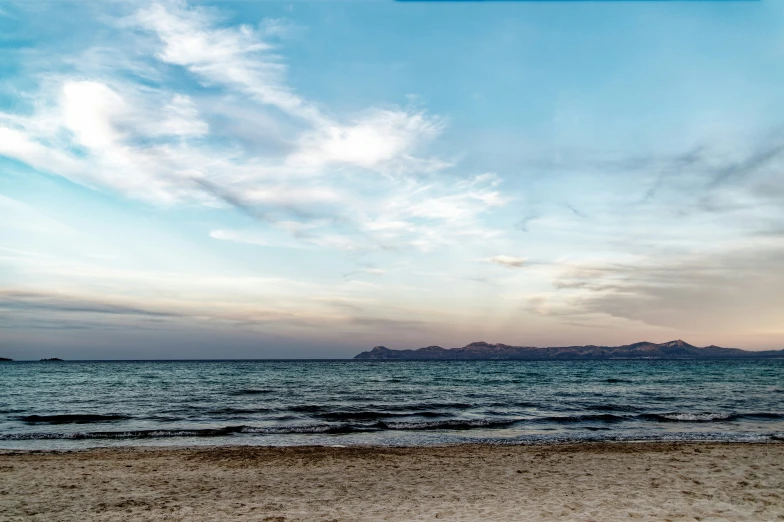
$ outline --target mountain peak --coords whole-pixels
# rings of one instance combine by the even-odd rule
[[[495,346],[491,344],[483,341],[477,341],[469,343],[464,347],[466,348],[483,348],[491,347]]]
[[[688,343],[680,339],[675,340],[665,343],[663,343],[663,345],[668,347],[689,348],[695,348],[695,346]]]

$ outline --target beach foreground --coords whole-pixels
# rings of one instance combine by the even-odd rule
[[[784,444],[650,443],[599,443],[549,446],[500,446],[478,445],[402,448],[366,447],[245,447],[100,449],[66,452],[0,452],[0,520],[316,520],[621,520],[784,520]]]

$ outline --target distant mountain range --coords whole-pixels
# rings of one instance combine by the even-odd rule
[[[380,360],[596,360],[619,359],[689,359],[742,358],[784,358],[784,350],[774,350],[753,352],[735,348],[724,348],[713,345],[705,347],[697,347],[680,340],[663,343],[641,342],[615,347],[590,345],[584,346],[549,347],[514,346],[503,344],[491,344],[484,342],[475,342],[460,348],[445,349],[439,346],[431,346],[415,349],[395,350],[380,346],[356,355],[353,359]]]

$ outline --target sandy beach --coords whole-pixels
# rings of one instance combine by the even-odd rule
[[[784,444],[605,443],[555,446],[493,446],[475,445],[405,448],[355,447],[262,447],[98,449],[66,452],[1,452],[0,457],[0,520],[266,520],[271,521],[438,520],[768,520],[784,520]]]

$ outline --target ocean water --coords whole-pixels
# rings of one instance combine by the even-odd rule
[[[0,448],[57,449],[123,445],[300,445],[304,444],[335,445],[369,444],[406,445],[481,442],[508,444],[598,440],[708,440],[763,441],[784,440],[784,360],[750,361],[713,360],[707,361],[648,360],[589,362],[472,361],[458,362],[291,361],[198,361],[68,362],[59,363],[17,362],[0,364]]]

